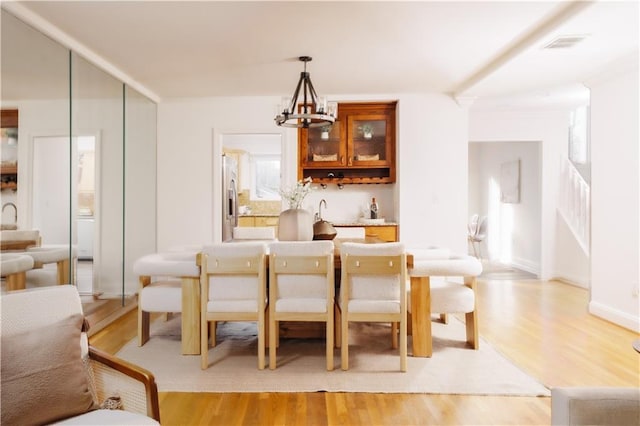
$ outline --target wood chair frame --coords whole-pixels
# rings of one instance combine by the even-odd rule
[[[275,255],[271,252],[269,262],[269,368],[273,370],[276,366],[276,348],[278,344],[278,321],[309,321],[326,322],[326,367],[329,372],[334,368],[333,354],[334,344],[334,302],[335,295],[334,280],[334,253],[320,256],[295,256]],[[326,294],[326,311],[321,313],[309,312],[276,312],[276,302],[278,298],[278,277],[285,274],[316,275],[322,274],[326,276],[327,287]]]
[[[266,300],[266,258],[265,254],[254,256],[224,257],[216,257],[211,254],[203,253],[201,257],[201,298],[201,324],[200,328],[201,336],[201,369],[208,369],[208,353],[209,335],[211,336],[212,346],[216,346],[216,326],[218,321],[256,321],[258,330],[258,367],[261,371],[265,366],[265,355],[266,333],[265,328],[268,304]],[[239,312],[208,312],[207,307],[209,299],[209,279],[224,276],[239,276],[237,275],[255,276],[259,282],[257,295],[257,311]]]
[[[340,319],[341,370],[348,370],[349,366],[348,343],[348,325],[350,321],[359,322],[387,322],[392,324],[392,347],[397,348],[397,328],[399,323],[400,369],[404,373],[407,369],[407,308],[406,285],[407,277],[406,254],[397,255],[355,255],[345,254],[342,260],[341,273],[341,280],[340,303],[336,313]],[[349,312],[348,307],[350,288],[349,276],[354,274],[375,276],[386,275],[400,275],[400,311],[396,313],[377,313]]]

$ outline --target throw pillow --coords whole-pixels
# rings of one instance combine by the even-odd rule
[[[80,414],[98,408],[90,391],[87,376],[81,357],[80,336],[84,318],[80,313],[48,326],[10,336],[2,336],[1,347],[1,424],[40,424],[49,423]]]

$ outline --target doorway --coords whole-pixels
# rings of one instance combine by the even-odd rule
[[[540,271],[541,259],[540,231],[542,218],[541,191],[541,142],[537,141],[489,142],[469,142],[469,217],[474,214],[487,217],[486,238],[479,244],[485,274],[492,273],[496,275],[537,277]]]
[[[96,279],[94,271],[94,252],[98,238],[96,222],[98,220],[97,195],[98,188],[99,140],[95,135],[72,137],[70,148],[68,136],[37,136],[33,138],[32,214],[32,227],[39,230],[43,245],[71,245],[72,258],[70,276],[81,295],[91,295],[94,291],[94,283]]]

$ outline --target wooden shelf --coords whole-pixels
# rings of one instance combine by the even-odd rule
[[[15,182],[6,182],[8,183],[3,182],[1,183],[0,184],[0,189],[2,190],[7,189],[11,189],[16,190],[17,188],[17,183]]]
[[[17,165],[13,165],[11,166],[0,166],[0,173],[1,175],[10,174],[17,174]]]

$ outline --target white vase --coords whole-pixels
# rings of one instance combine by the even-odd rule
[[[283,241],[311,241],[313,238],[313,216],[307,209],[288,209],[281,212],[279,216],[278,231],[278,240]]]

